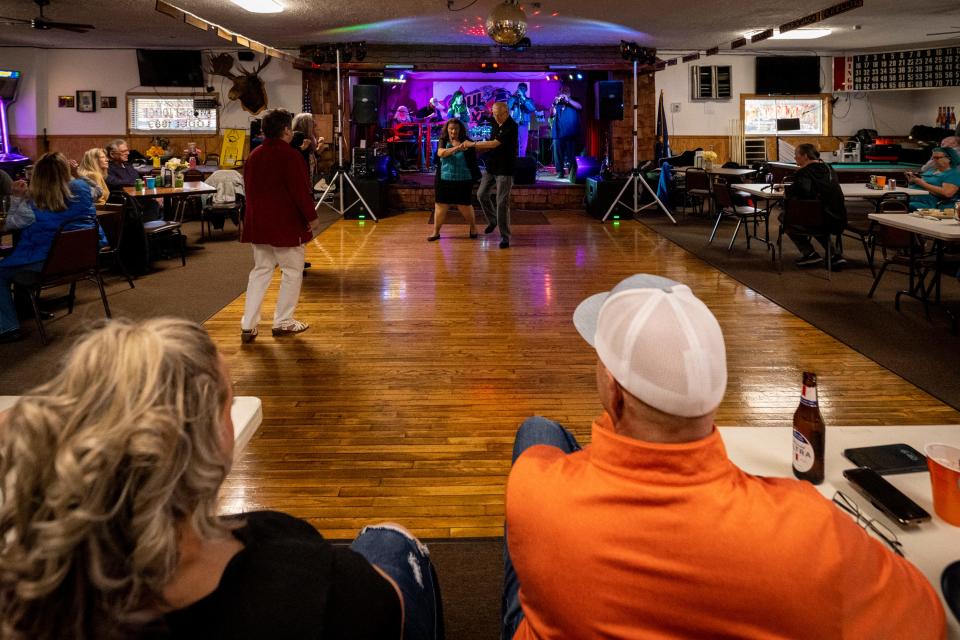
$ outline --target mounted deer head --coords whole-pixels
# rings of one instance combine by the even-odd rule
[[[227,95],[230,100],[239,100],[243,109],[254,115],[258,114],[266,108],[268,103],[268,97],[264,81],[256,75],[270,62],[271,58],[266,55],[254,71],[249,71],[237,63],[241,75],[235,75],[232,71],[234,64],[234,58],[227,52],[210,57],[211,68],[207,72],[212,75],[218,75],[232,80],[233,84]]]

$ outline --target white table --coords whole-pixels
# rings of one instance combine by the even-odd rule
[[[731,177],[742,177],[756,173],[756,170],[744,168],[725,168],[721,166],[719,167],[713,167],[709,169],[703,169],[707,174]]]
[[[897,193],[912,196],[927,195],[927,190],[899,187],[893,190],[885,189],[871,189],[861,184],[848,184],[842,183],[840,186],[845,198],[858,198],[878,200],[889,194]],[[775,200],[783,199],[784,191],[772,191],[769,185],[761,183],[734,184],[735,189],[763,198]]]
[[[889,214],[876,213],[869,214],[869,218],[883,225],[911,232],[916,237],[932,238],[935,263],[932,284],[925,288],[923,280],[919,276],[916,246],[918,242],[912,243],[911,248],[909,285],[907,290],[898,292],[895,299],[895,306],[899,310],[899,299],[902,294],[919,300],[925,304],[929,304],[931,289],[934,293],[933,304],[940,304],[941,276],[945,243],[960,241],[960,224],[956,220],[923,218],[913,214]],[[946,312],[953,322],[955,333],[957,320],[953,312],[947,308]]]
[[[853,498],[864,512],[888,525],[902,543],[905,557],[925,575],[941,598],[940,578],[942,571],[947,565],[960,558],[960,528],[947,524],[936,515],[933,508],[929,472],[884,476],[894,485],[932,515],[931,521],[911,529],[903,529],[895,525],[864,498],[843,478],[842,471],[856,466],[841,455],[844,448],[880,444],[905,443],[922,452],[926,443],[941,442],[960,446],[960,425],[940,426],[866,427],[828,427],[826,436],[825,481],[816,488],[829,500],[838,488]],[[747,473],[773,477],[791,477],[792,427],[720,427],[720,431],[730,459]],[[948,610],[946,614],[949,628],[949,637],[960,639],[960,625]]]
[[[263,417],[261,400],[257,397],[245,396],[235,396],[231,409],[231,415],[233,420],[235,434],[234,457],[238,456],[260,426]],[[7,410],[18,400],[20,396],[0,396],[0,412]]]

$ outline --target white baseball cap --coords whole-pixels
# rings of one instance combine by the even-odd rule
[[[645,274],[637,274],[624,279],[610,291],[596,294],[584,300],[574,312],[573,321],[579,333],[595,349],[600,360],[624,389],[643,402],[667,414],[684,417],[702,416],[717,408],[725,392],[727,377],[724,339],[718,322],[706,305],[693,294],[689,287],[660,276]]]

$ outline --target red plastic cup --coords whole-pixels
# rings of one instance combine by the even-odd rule
[[[960,448],[946,444],[936,443],[925,446],[925,452],[930,472],[934,510],[939,517],[949,524],[960,527]]]

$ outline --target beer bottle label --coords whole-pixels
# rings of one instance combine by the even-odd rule
[[[814,448],[807,438],[797,430],[793,430],[793,466],[798,472],[803,473],[807,472],[813,467],[815,460]]]
[[[816,386],[811,386],[803,385],[800,402],[803,405],[810,407],[818,407],[817,390]]]

